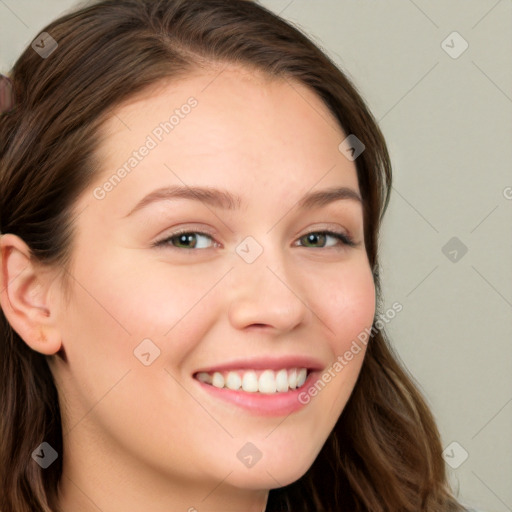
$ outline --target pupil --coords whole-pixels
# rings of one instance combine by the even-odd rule
[[[316,234],[310,234],[309,233],[308,238],[309,243],[314,243],[312,244],[318,243],[319,236]]]
[[[180,243],[185,244],[190,243],[193,235],[191,234],[182,234],[180,237]]]

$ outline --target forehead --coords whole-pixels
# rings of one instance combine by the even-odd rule
[[[235,192],[270,195],[273,190],[277,195],[296,190],[300,193],[317,186],[344,185],[358,190],[356,166],[341,154],[338,147],[345,136],[337,121],[321,99],[305,85],[291,79],[273,78],[245,68],[229,67],[224,69],[198,72],[185,78],[159,83],[113,111],[103,127],[99,153],[102,170],[95,185],[103,183],[124,165],[126,172],[118,188],[123,187],[125,194],[111,193],[121,203],[118,208],[125,209],[130,201],[155,187],[175,184],[214,185],[232,185]],[[133,154],[146,147],[143,156]]]

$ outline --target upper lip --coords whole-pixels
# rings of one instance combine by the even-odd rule
[[[320,370],[325,366],[320,361],[314,358],[306,356],[291,355],[277,358],[263,358],[243,359],[235,360],[212,366],[200,368],[193,373],[205,372],[208,373],[242,369],[254,369],[256,370],[269,369],[277,371],[282,369],[295,368],[306,368],[313,371]]]

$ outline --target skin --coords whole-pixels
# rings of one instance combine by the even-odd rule
[[[213,397],[200,388],[191,376],[197,369],[241,358],[301,354],[314,357],[328,368],[374,320],[375,288],[364,244],[362,204],[353,200],[341,200],[319,208],[300,211],[295,205],[306,192],[342,185],[359,191],[355,165],[341,154],[337,146],[346,137],[319,97],[303,86],[290,81],[270,79],[247,69],[231,66],[222,71],[203,71],[178,82],[164,84],[118,108],[104,126],[100,175],[75,203],[77,213],[69,297],[64,296],[60,274],[30,261],[28,248],[16,235],[1,236],[2,274],[1,305],[12,326],[30,347],[46,355],[59,392],[64,434],[63,473],[60,498],[62,512],[89,511],[122,512],[235,511],[262,512],[270,489],[293,483],[309,469],[338,419],[354,387],[364,356],[364,349],[304,408],[286,417],[259,416]],[[159,187],[185,184],[223,188],[242,197],[240,210],[225,210],[187,199],[157,202],[125,218],[140,199]],[[199,103],[102,201],[92,195],[143,143],[149,133],[193,95]],[[210,232],[212,239],[198,234],[197,248],[152,247],[152,243],[170,236],[180,228]],[[358,245],[349,247],[331,237],[309,244],[304,235],[324,229],[349,233]],[[134,349],[147,337],[160,349],[160,356],[146,367],[134,355]],[[249,235],[263,248],[263,253],[249,265],[234,250]],[[260,461],[249,469],[235,455],[246,442],[252,442],[263,453]]]

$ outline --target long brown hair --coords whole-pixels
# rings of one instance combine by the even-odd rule
[[[382,307],[376,246],[381,222],[388,203],[391,184],[391,163],[381,130],[355,87],[322,51],[297,29],[253,1],[231,0],[107,0],[91,3],[51,23],[44,29],[58,44],[45,59],[29,45],[10,71],[16,106],[0,117],[0,232],[16,234],[26,242],[35,261],[65,270],[72,250],[74,203],[99,170],[95,155],[99,142],[99,128],[115,107],[161,81],[184,77],[201,67],[235,62],[278,78],[297,81],[311,88],[326,104],[346,134],[355,134],[367,149],[355,160],[364,207],[365,244],[377,292],[377,313]],[[350,399],[316,460],[303,477],[288,486],[270,491],[267,512],[290,511],[452,512],[465,510],[453,496],[447,482],[439,434],[432,413],[413,379],[401,365],[381,329],[372,331],[361,371]],[[29,348],[0,313],[0,511],[5,512],[56,511],[62,456],[44,471],[32,460],[31,453],[44,440],[62,454],[63,446],[58,394],[45,356]]]

